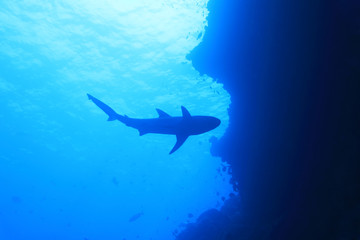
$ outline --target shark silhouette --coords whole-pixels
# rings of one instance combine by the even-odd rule
[[[177,140],[176,143],[172,149],[169,154],[171,154],[181,147],[188,137],[192,135],[198,135],[209,131],[214,129],[220,125],[221,121],[217,118],[209,116],[191,116],[187,109],[181,105],[182,113],[182,117],[173,117],[163,111],[157,108],[156,110],[159,116],[158,118],[143,119],[131,118],[125,115],[118,114],[111,108],[107,105],[91,95],[87,94],[88,98],[108,115],[108,121],[118,120],[123,123],[127,126],[137,129],[139,131],[139,135],[141,136],[148,133],[165,134],[176,135]]]

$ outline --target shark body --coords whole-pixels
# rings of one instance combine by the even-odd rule
[[[188,137],[192,135],[198,135],[209,131],[214,129],[220,125],[221,121],[217,118],[209,116],[191,116],[187,109],[181,105],[182,113],[182,117],[173,117],[163,111],[157,108],[156,110],[159,116],[158,118],[141,119],[137,118],[131,118],[125,115],[121,115],[116,113],[113,109],[101,101],[89,94],[87,94],[89,99],[101,109],[109,116],[108,121],[118,120],[123,123],[127,126],[137,129],[139,131],[139,135],[141,136],[148,133],[163,134],[175,135],[177,139],[176,143],[172,149],[169,154],[171,154],[181,147]]]

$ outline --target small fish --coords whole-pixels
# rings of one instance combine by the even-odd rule
[[[136,214],[131,217],[130,216],[129,222],[131,222],[135,221],[141,217],[144,213],[143,211],[141,212],[140,212]]]
[[[119,183],[116,177],[113,177],[112,179],[112,183],[117,186],[119,185]]]
[[[17,196],[14,196],[11,198],[12,202],[17,204],[22,202],[22,201],[21,197]]]

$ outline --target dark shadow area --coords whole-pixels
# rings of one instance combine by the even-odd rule
[[[205,239],[360,239],[360,58],[360,1],[293,1],[277,0],[227,1],[209,0],[209,26],[203,41],[189,56],[197,70],[219,80],[231,95],[232,103],[229,110],[230,125],[224,137],[213,144],[212,153],[230,164],[232,168],[234,187],[240,194],[228,200],[221,211],[211,210],[205,213],[178,235],[177,240]]]

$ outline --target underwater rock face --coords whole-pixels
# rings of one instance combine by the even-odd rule
[[[225,202],[221,210],[211,209],[206,211],[200,215],[197,219],[195,223],[191,223],[187,224],[185,229],[181,233],[177,235],[176,240],[196,240],[194,239],[203,240],[233,239],[235,233],[241,232],[244,237],[246,233],[247,234],[245,226],[241,221],[242,217],[240,209],[240,198],[237,196],[233,196]]]
[[[360,105],[360,71],[360,42],[358,14],[359,1],[340,2],[336,1],[256,1],[223,3],[218,1],[210,2],[209,26],[203,41],[190,55],[196,69],[218,79],[232,96],[232,103],[229,110],[230,126],[224,137],[215,142],[211,152],[231,165],[233,181],[241,196],[241,203],[225,203],[223,208],[231,206],[242,210],[238,218],[229,221],[228,226],[245,223],[241,231],[223,226],[222,217],[214,216],[208,220],[209,226],[221,226],[222,233],[229,233],[228,237],[208,236],[203,222],[197,222],[180,233],[179,239],[194,240],[202,233],[212,239],[358,239],[360,235],[359,215],[360,197],[360,140],[359,127]]]

